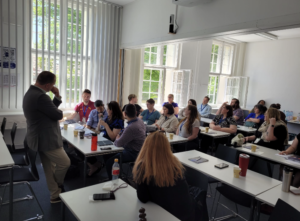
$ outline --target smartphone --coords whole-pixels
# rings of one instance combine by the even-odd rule
[[[109,147],[103,147],[99,149],[103,150],[111,150],[113,148]]]
[[[300,189],[294,189],[289,191],[296,195],[300,195]]]
[[[115,196],[113,192],[110,192],[110,193],[94,194],[93,195],[93,200],[96,200],[94,201],[99,200],[103,201],[106,200],[115,200]]]
[[[219,164],[216,164],[215,167],[221,169],[222,169],[226,168],[230,165],[223,163]]]

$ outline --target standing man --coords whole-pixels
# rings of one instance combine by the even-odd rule
[[[52,72],[44,71],[38,75],[35,85],[31,85],[24,97],[23,102],[23,109],[27,122],[27,133],[26,137],[29,148],[39,152],[45,174],[48,187],[50,194],[50,202],[55,203],[60,202],[59,194],[64,190],[63,186],[65,175],[70,165],[70,160],[64,150],[63,145],[59,120],[62,119],[63,115],[62,111],[57,108],[62,103],[58,88],[54,87],[56,81],[56,77]],[[55,96],[53,102],[46,93],[51,91]]]
[[[75,112],[69,117],[65,117],[64,120],[70,120],[75,118],[78,113],[81,121],[85,124],[89,118],[91,111],[95,109],[94,104],[94,102],[90,101],[91,95],[91,91],[87,89],[85,89],[82,94],[82,98],[83,102],[80,103],[75,106],[74,110]]]
[[[105,108],[102,100],[96,100],[94,103],[95,109],[91,111],[87,122],[87,128],[95,132],[97,128],[99,120],[100,119],[102,118],[104,121],[108,116],[108,114]]]
[[[208,118],[211,113],[212,109],[212,108],[208,103],[210,99],[208,96],[205,96],[201,105],[200,103],[197,107],[199,114],[200,112],[201,117],[205,117]]]
[[[141,106],[137,104],[138,100],[135,94],[131,94],[128,96],[129,104],[133,104],[135,107],[137,112],[136,116],[138,117],[140,113],[144,111]],[[124,105],[123,109],[122,110],[124,118],[125,116],[125,110],[128,104]]]

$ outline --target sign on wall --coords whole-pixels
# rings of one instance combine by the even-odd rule
[[[15,69],[16,67],[16,48],[0,47],[0,56],[1,54],[0,61],[0,68],[2,64],[3,61],[3,68],[9,68],[9,64],[10,65],[10,69]]]

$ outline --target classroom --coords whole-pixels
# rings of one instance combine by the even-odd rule
[[[300,1],[289,0],[32,0],[0,0],[0,221],[54,220],[79,221],[153,220],[210,221],[233,220],[266,221],[300,221],[300,103],[293,100],[300,92]]]

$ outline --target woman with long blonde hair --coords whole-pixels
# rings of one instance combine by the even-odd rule
[[[169,142],[164,134],[156,131],[147,137],[133,168],[133,176],[134,180],[137,184],[137,195],[140,201],[144,203],[151,201],[157,204],[181,220],[186,221],[194,220],[195,214],[195,203],[189,194],[188,185],[184,176],[184,167],[173,154]]]
[[[289,139],[288,131],[287,127],[284,121],[281,120],[280,111],[274,108],[269,108],[265,114],[265,121],[260,127],[257,134],[252,136],[246,137],[244,138],[246,142],[255,140],[258,136],[260,139],[257,143],[257,145],[264,146],[272,149],[279,150],[283,151],[286,144],[287,146],[288,142],[288,137]]]
[[[188,139],[188,142],[182,144],[178,144],[174,145],[174,149],[178,152],[184,151],[186,150],[199,149],[199,141],[198,136],[200,124],[200,120],[198,112],[197,107],[193,105],[188,105],[185,109],[185,115],[186,117],[182,119],[179,123],[177,127],[176,135],[183,137]]]

